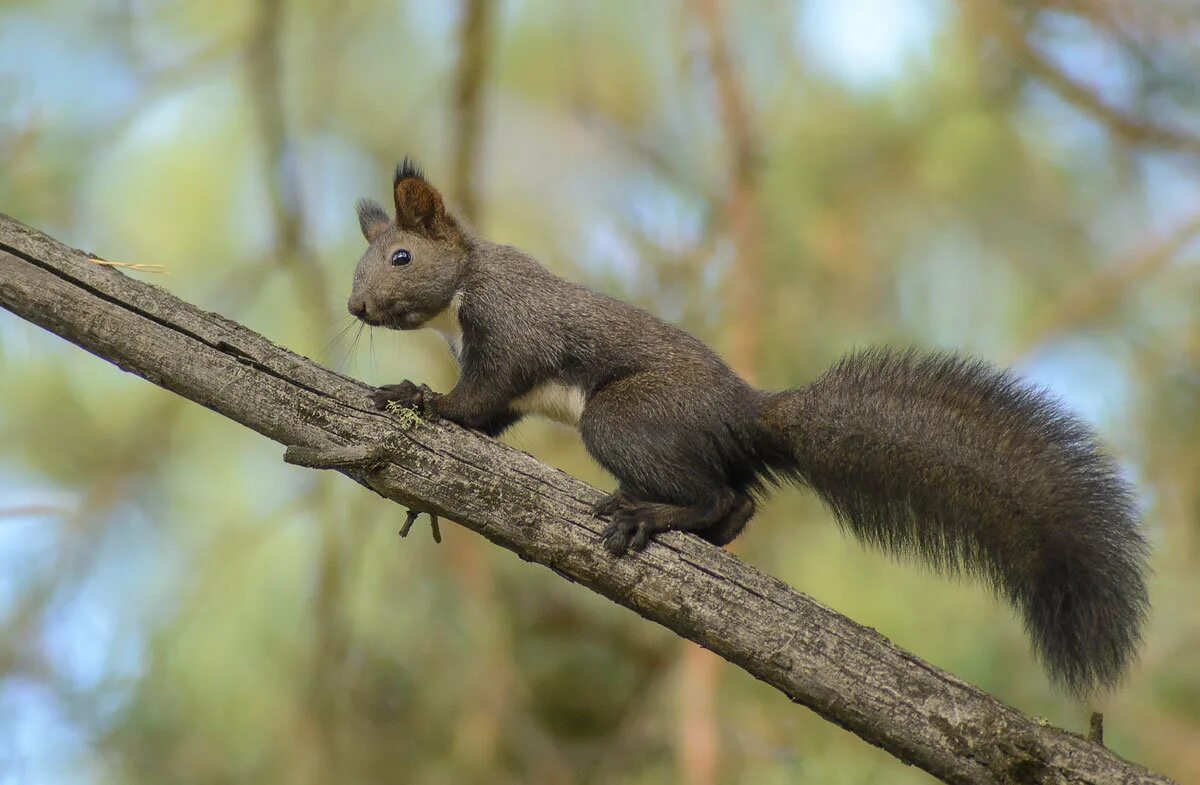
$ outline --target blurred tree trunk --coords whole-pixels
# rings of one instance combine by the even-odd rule
[[[691,0],[705,33],[706,56],[717,99],[716,112],[728,158],[722,209],[735,249],[735,262],[727,272],[729,297],[725,311],[730,344],[728,359],[735,370],[753,385],[757,379],[762,337],[764,223],[755,182],[756,151],[746,99],[732,60],[720,0]],[[721,665],[714,654],[697,646],[685,645],[682,661],[682,688],[680,692],[680,767],[689,785],[715,785],[719,775],[721,742],[717,698]]]
[[[252,104],[261,140],[275,241],[273,261],[291,273],[300,299],[312,319],[320,324],[329,324],[332,315],[328,300],[329,287],[322,267],[304,239],[303,204],[299,170],[299,153],[288,131],[284,100],[283,69],[283,38],[286,22],[282,0],[259,0],[259,13],[246,50]]]
[[[333,325],[328,296],[330,289],[322,266],[306,240],[300,174],[300,154],[288,127],[284,81],[284,43],[288,20],[283,0],[259,0],[257,17],[245,53],[253,112],[257,122],[267,182],[274,247],[264,265],[287,271],[305,311],[317,325]],[[343,567],[346,546],[339,517],[329,508],[330,486],[323,477],[314,487],[311,499],[320,531],[316,549],[317,570],[311,610],[311,656],[304,711],[296,718],[295,741],[296,758],[308,781],[315,784],[339,780],[338,771],[341,685],[338,677],[344,660],[345,644]]]
[[[476,658],[462,694],[463,703],[454,744],[457,757],[476,778],[483,776],[493,763],[503,718],[511,693],[512,669],[510,648],[500,623],[501,606],[495,595],[495,581],[489,556],[477,539],[450,536],[447,543],[459,585],[475,618],[471,633],[475,640],[474,650],[488,652],[488,656]],[[459,30],[459,44],[455,96],[455,137],[450,176],[451,196],[461,214],[473,225],[479,220],[479,200],[476,187],[480,156],[484,143],[484,89],[489,68],[495,0],[464,0]]]
[[[494,0],[465,0],[459,34],[459,54],[455,93],[456,133],[451,179],[452,192],[462,213],[472,222],[477,221],[478,199],[475,186],[483,142],[482,134],[484,107],[483,90],[489,65],[493,34]]]

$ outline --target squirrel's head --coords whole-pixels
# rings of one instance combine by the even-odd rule
[[[442,197],[409,158],[396,168],[393,186],[396,219],[392,220],[378,203],[362,199],[357,206],[360,227],[369,245],[358,264],[348,305],[349,312],[368,324],[396,329],[415,329],[445,310],[458,290],[465,271],[467,252],[463,230],[453,216],[446,211]]]

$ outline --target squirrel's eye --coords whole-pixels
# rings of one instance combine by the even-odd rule
[[[394,266],[403,266],[409,264],[412,259],[411,254],[408,250],[402,249],[394,251],[391,257],[391,264]]]

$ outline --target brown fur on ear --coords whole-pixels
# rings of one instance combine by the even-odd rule
[[[412,160],[406,157],[401,165],[397,167],[394,182],[394,194],[397,225],[406,230],[421,233],[432,239],[457,242],[459,238],[458,226],[452,217],[446,213],[443,200],[440,194],[424,177],[423,173]]]
[[[357,209],[360,228],[365,239],[370,243],[391,226],[391,220],[382,207],[374,201],[363,199],[358,202]]]

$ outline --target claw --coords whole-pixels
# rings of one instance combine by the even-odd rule
[[[648,544],[651,538],[651,533],[648,525],[644,522],[639,522],[636,526],[629,546],[634,550],[639,551],[643,550]]]
[[[620,524],[614,522],[607,526],[602,535],[604,547],[615,556],[620,556],[627,552],[627,538],[623,535]]]

